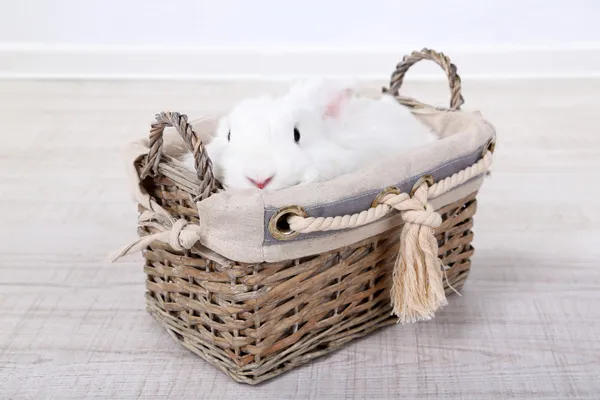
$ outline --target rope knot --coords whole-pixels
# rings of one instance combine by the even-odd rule
[[[389,204],[401,213],[402,218],[405,223],[426,226],[432,228],[436,228],[440,226],[442,222],[442,218],[428,202],[428,185],[425,183],[418,187],[414,194],[410,197],[407,196],[401,199],[399,195],[395,197],[399,200],[393,200]]]
[[[168,244],[174,250],[180,252],[191,249],[194,245],[200,241],[202,233],[201,226],[191,223],[184,219],[179,219],[173,222],[173,219],[162,216],[150,211],[146,211],[139,216],[139,225],[154,228],[152,229],[158,232],[140,237],[110,257],[111,262],[116,260],[123,256],[132,252],[142,250],[156,241]]]
[[[185,250],[184,240],[183,231],[184,233],[184,228],[188,225],[188,221],[184,219],[178,219],[173,225],[169,233],[168,243],[173,249],[177,251],[181,251]]]
[[[432,228],[436,228],[440,226],[442,222],[442,218],[434,209],[430,204],[427,204],[419,209],[415,209],[407,210],[401,212],[402,218],[405,223],[409,223],[427,226]]]

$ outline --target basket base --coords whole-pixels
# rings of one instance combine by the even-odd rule
[[[229,360],[218,357],[207,347],[203,346],[197,341],[188,341],[178,328],[179,324],[174,317],[158,307],[152,299],[147,299],[147,311],[165,328],[172,338],[235,381],[251,385],[256,385],[337,350],[350,341],[363,337],[381,328],[397,323],[397,317],[391,315],[391,306],[382,307],[378,310],[370,310],[370,319],[362,321],[348,321],[349,323],[333,327],[317,336],[305,339],[304,342],[313,342],[306,348],[304,343],[297,343],[298,348],[305,347],[303,354],[294,353],[294,358],[266,374],[254,375],[247,366],[240,368]],[[465,269],[447,279],[452,287],[446,284],[445,290],[447,297],[461,290],[468,276],[469,269]],[[319,341],[320,337],[326,341]]]

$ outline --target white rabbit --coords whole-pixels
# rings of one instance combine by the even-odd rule
[[[296,84],[286,95],[276,98],[266,96],[242,101],[226,116],[220,120],[215,137],[206,147],[213,164],[215,175],[227,188],[254,188],[275,190],[306,183],[326,180],[361,169],[381,159],[435,139],[428,129],[411,115],[410,111],[397,103],[393,97],[384,94],[379,100],[357,95],[352,85],[345,82],[313,80]],[[185,161],[193,170],[194,162],[190,154]]]

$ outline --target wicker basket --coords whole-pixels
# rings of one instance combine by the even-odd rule
[[[147,309],[177,341],[237,381],[252,384],[264,381],[336,349],[348,342],[398,320],[391,314],[390,295],[394,263],[398,256],[399,236],[402,226],[396,227],[356,243],[323,253],[277,262],[244,263],[229,259],[198,244],[188,249],[159,240],[144,244]],[[148,155],[139,159],[137,170],[143,188],[149,196],[175,219],[199,223],[196,201],[205,199],[222,189],[212,174],[211,163],[200,141],[185,116],[175,113],[161,113],[151,127]],[[435,230],[439,257],[445,269],[444,286],[447,294],[462,288],[471,267],[473,217],[477,208],[476,191],[436,210],[443,222]],[[406,69],[422,58],[436,61],[448,74],[451,92],[451,106],[448,113],[458,109],[463,102],[460,81],[455,68],[443,54],[426,50],[406,56],[392,75],[389,92],[395,94],[400,103],[412,108],[430,107],[412,99],[397,96]],[[172,159],[162,153],[164,128],[174,126],[196,155],[198,179],[189,179],[170,164]],[[165,230],[156,224],[142,224],[139,229],[140,236],[155,235]],[[139,205],[140,213],[148,212],[148,205]]]

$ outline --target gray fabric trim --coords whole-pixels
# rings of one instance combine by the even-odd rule
[[[340,215],[346,215],[360,212],[369,208],[375,198],[385,187],[375,190],[371,190],[356,196],[338,201],[321,205],[308,207],[304,208],[310,217],[332,217]],[[459,171],[468,167],[478,161],[483,153],[484,145],[469,155],[455,159],[423,173],[405,180],[395,185],[386,185],[398,187],[402,193],[408,193],[416,182],[422,175],[431,174],[434,178],[436,182],[450,176]],[[263,245],[268,246],[282,243],[283,242],[272,237],[269,231],[268,226],[270,219],[279,209],[271,207],[265,207],[264,214],[264,236]],[[334,231],[329,232],[317,232],[298,236],[297,238],[288,241],[300,241],[312,238],[331,235],[337,233]]]

